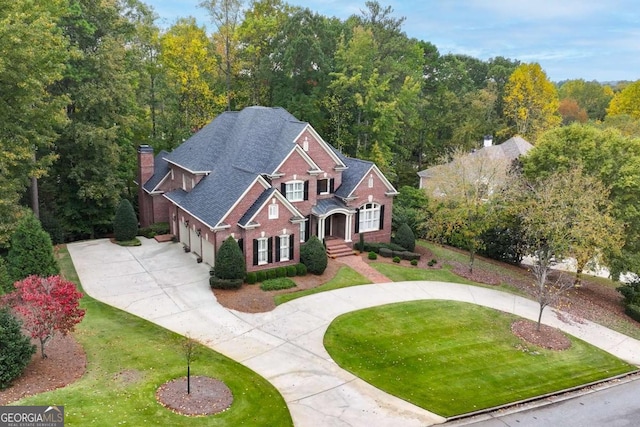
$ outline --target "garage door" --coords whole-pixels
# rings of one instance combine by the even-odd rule
[[[198,254],[196,255],[201,255],[200,238],[197,234],[196,230],[192,228],[189,229],[190,236],[190,240],[191,246],[190,245],[191,252]]]
[[[189,244],[189,233],[187,224],[183,221],[181,221],[180,224],[179,232],[180,236],[180,242],[188,246]]]
[[[211,266],[214,266],[215,260],[214,246],[213,246],[212,242],[209,242],[206,238],[206,237],[202,239],[202,250],[203,254],[202,255],[203,261]]]

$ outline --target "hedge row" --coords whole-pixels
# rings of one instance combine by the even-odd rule
[[[388,258],[393,258],[397,257],[400,259],[411,261],[412,260],[419,260],[421,256],[419,253],[412,252],[406,251],[401,251],[393,250],[386,248],[380,248],[379,253],[382,256]]]
[[[405,248],[399,245],[392,243],[376,243],[364,242],[363,247],[360,241],[354,245],[355,249],[364,252],[371,252],[380,253],[380,249],[383,248],[389,249],[393,251],[405,251]]]
[[[168,222],[162,222],[160,223],[154,223],[148,227],[140,228],[138,231],[138,235],[140,235],[150,239],[158,235],[164,235],[169,234],[170,230]]]
[[[295,265],[291,265],[284,267],[279,267],[267,270],[263,270],[252,272],[248,272],[245,279],[246,283],[251,284],[284,277],[303,276],[307,274],[307,267],[303,264],[300,263]]]
[[[214,276],[210,276],[209,281],[211,288],[216,289],[239,289],[242,285],[244,281],[241,279],[222,279]]]
[[[640,306],[632,304],[628,304],[630,305],[626,305],[625,312],[626,314],[635,320],[639,322],[640,322]]]

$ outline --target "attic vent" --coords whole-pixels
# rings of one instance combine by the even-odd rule
[[[308,151],[309,147],[308,137],[305,136],[303,143],[303,149],[306,153]]]

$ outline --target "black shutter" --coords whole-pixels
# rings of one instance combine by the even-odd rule
[[[379,230],[383,230],[384,228],[384,210],[385,206],[381,204],[380,209],[380,215]]]
[[[253,266],[258,265],[258,241],[257,239],[253,239]]]
[[[309,185],[309,181],[307,180],[308,181],[304,181],[304,187],[303,185],[304,190],[303,195],[303,200],[308,200]]]
[[[275,256],[275,261],[278,262],[279,262],[281,257],[280,254],[280,238],[279,236],[275,236],[275,249],[276,247]]]
[[[273,261],[273,239],[271,236],[268,240],[268,263],[272,263]]]
[[[334,178],[331,178],[329,181],[329,193],[334,193]]]
[[[238,243],[240,250],[244,255],[244,248],[243,239],[241,238],[242,239],[238,239],[237,243]]]
[[[289,235],[289,260],[293,260],[294,258],[294,234],[290,234],[292,235]]]
[[[316,194],[319,195],[321,194],[320,185],[321,184],[319,184],[321,180],[317,180],[316,183]]]
[[[306,217],[307,221],[305,223],[305,237],[304,242],[308,241],[310,233],[310,221],[311,223],[310,215],[309,215],[307,216]]]
[[[356,210],[355,217],[355,233],[359,233],[359,222],[360,212],[360,208]]]
[[[281,183],[281,185],[280,190],[282,195],[286,197],[286,185],[285,183]]]

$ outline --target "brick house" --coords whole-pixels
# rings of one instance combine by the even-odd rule
[[[299,263],[299,246],[313,234],[327,242],[336,242],[351,247],[361,233],[369,242],[389,242],[393,199],[397,192],[374,163],[344,156],[321,138],[310,124],[298,120],[282,108],[250,107],[238,112],[225,112],[170,153],[163,151],[154,156],[153,148],[143,145],[138,148],[138,172],[140,224],[144,227],[157,222],[169,222],[171,233],[209,265],[214,265],[215,253],[225,239],[232,235],[245,255],[248,271]]]

